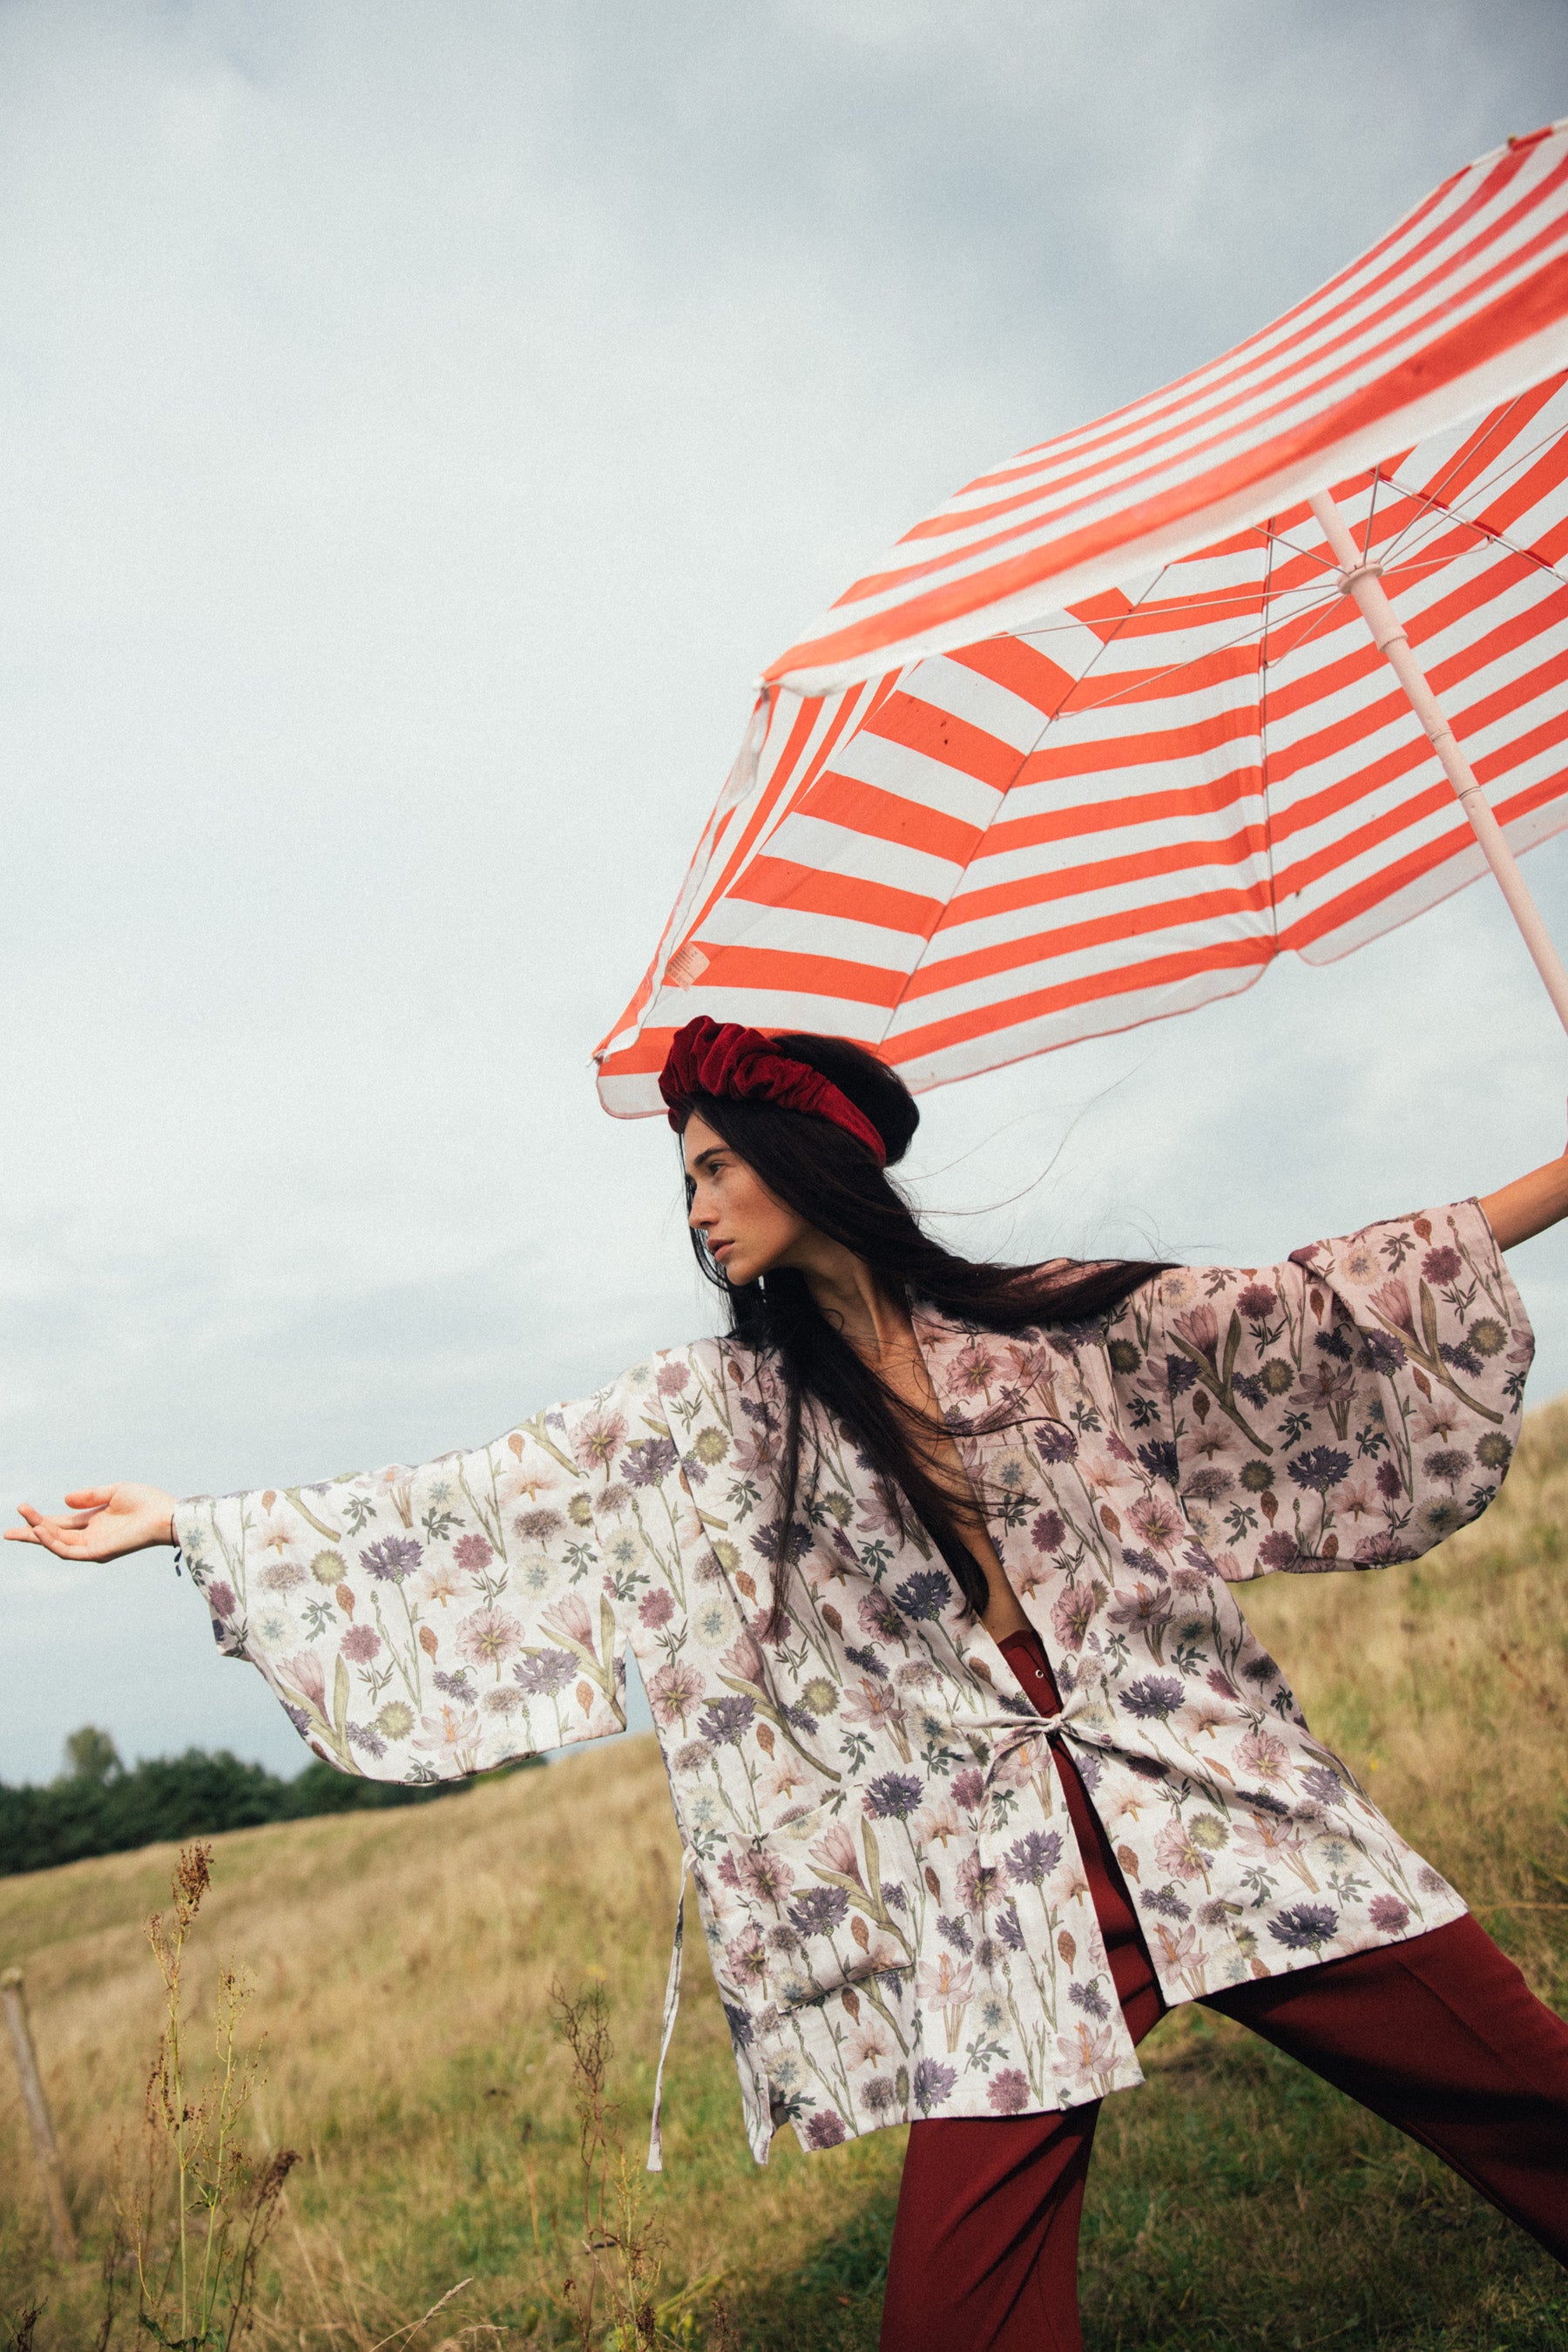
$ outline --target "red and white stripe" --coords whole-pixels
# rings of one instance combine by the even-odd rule
[[[643,987],[597,1055],[605,1108],[631,1117],[660,1108],[655,1082],[671,1032],[695,1014],[854,1035],[921,1087],[1237,992],[1282,950],[1329,961],[1458,888],[1483,869],[1473,835],[1398,686],[1348,600],[1305,496],[1326,483],[1383,575],[1407,633],[1516,851],[1568,824],[1568,132],[1552,130],[1461,173],[1331,286],[1213,368],[990,475],[900,543],[896,561],[839,602],[821,631],[781,659]],[[1467,430],[1480,383],[1495,404]],[[1426,437],[1399,446],[1412,417]]]

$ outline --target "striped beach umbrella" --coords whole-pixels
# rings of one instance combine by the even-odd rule
[[[1568,822],[1568,121],[1502,148],[1454,175],[1347,269],[1249,341],[1172,386],[992,467],[910,532],[765,672],[745,742],[706,828],[648,974],[596,1055],[600,1097],[618,1116],[659,1110],[657,1077],[671,1033],[695,1015],[850,1035],[875,1049],[917,1090],[1239,992],[1280,953],[1331,961],[1463,887],[1491,865],[1567,1027],[1568,984],[1513,857]]]

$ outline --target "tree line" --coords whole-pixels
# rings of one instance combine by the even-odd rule
[[[319,1759],[287,1781],[259,1765],[242,1762],[230,1752],[191,1748],[180,1757],[141,1760],[128,1769],[106,1732],[87,1725],[66,1739],[64,1771],[48,1785],[0,1786],[0,1876],[38,1870],[92,1856],[277,1822],[351,1811],[402,1807],[463,1793],[472,1784],[466,1780],[425,1787],[386,1783],[342,1773]]]

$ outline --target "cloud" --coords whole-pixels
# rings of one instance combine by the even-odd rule
[[[1556,7],[1259,10],[1253,5],[689,5],[135,6],[16,0],[0,17],[0,443],[8,452],[4,695],[8,892],[0,1020],[0,1487],[46,1496],[82,1476],[144,1475],[192,1490],[433,1453],[705,1326],[680,1235],[668,1134],[603,1118],[585,1059],[640,973],[744,721],[753,672],[894,535],[982,463],[1149,387],[1246,332],[1329,273],[1450,168],[1561,102],[1568,31]],[[1330,972],[1279,971],[1231,1004],[927,1097],[922,1191],[965,1213],[1033,1185],[1018,1208],[955,1225],[978,1247],[1123,1246],[1250,1257],[1415,1199],[1490,1185],[1560,1145],[1561,1045],[1496,903],[1477,891]],[[64,1730],[95,1714],[132,1753],[201,1738],[292,1763],[300,1754],[255,1680],[221,1666],[164,1561],[83,1575],[13,1563],[2,1603],[16,1682],[0,1726],[0,1775],[51,1770]],[[1565,1260],[1555,1241],[1521,1254],[1550,1340],[1539,1393],[1568,1377],[1554,1331]],[[1568,938],[1568,869],[1560,845],[1528,861],[1559,938]]]

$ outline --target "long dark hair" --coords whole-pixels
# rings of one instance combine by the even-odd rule
[[[950,1253],[924,1231],[906,1202],[864,1146],[825,1118],[767,1103],[701,1095],[689,1106],[752,1171],[773,1197],[861,1259],[895,1297],[908,1292],[992,1332],[1095,1320],[1162,1268],[1152,1262],[1060,1262],[1031,1268],[973,1261]],[[694,1231],[693,1248],[703,1275],[727,1296],[731,1336],[776,1360],[788,1401],[779,1475],[777,1568],[764,1639],[777,1640],[786,1622],[784,1591],[801,1477],[803,1429],[809,1406],[823,1409],[845,1428],[904,1529],[910,1513],[936,1547],[976,1614],[988,1605],[988,1579],[959,1532],[954,1506],[964,1502],[921,1461],[910,1435],[918,1420],[821,1312],[802,1273],[779,1266],[750,1285],[732,1286]],[[901,1159],[919,1122],[917,1105],[899,1077],[867,1051],[840,1038],[792,1033],[772,1040],[777,1051],[826,1076],[869,1120],[885,1140],[889,1165]]]

